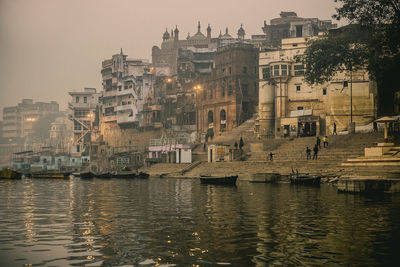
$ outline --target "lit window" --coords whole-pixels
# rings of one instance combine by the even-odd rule
[[[296,91],[300,91],[301,90],[301,86],[300,85],[296,85]]]

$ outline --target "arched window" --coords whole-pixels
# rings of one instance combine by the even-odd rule
[[[213,112],[210,110],[208,113],[208,123],[213,123],[214,122],[213,117]]]
[[[221,123],[223,123],[221,122],[226,120],[226,112],[223,108],[220,112],[220,117]]]
[[[223,108],[220,112],[220,131],[224,131],[226,128],[226,112]]]

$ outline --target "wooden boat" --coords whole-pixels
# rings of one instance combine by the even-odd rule
[[[207,176],[201,175],[200,178],[201,183],[208,184],[220,184],[231,185],[235,185],[238,177],[238,175],[228,176]]]
[[[142,172],[138,172],[140,173],[136,175],[136,178],[146,179],[149,178],[150,175],[148,173]]]
[[[136,177],[136,173],[131,171],[121,171],[123,172],[113,173],[111,174],[112,178],[130,178],[128,179],[134,178]]]
[[[294,174],[296,175],[291,175],[290,179],[291,183],[291,184],[302,185],[320,185],[321,177],[321,176],[312,175],[304,174],[303,175],[299,174]]]
[[[112,173],[110,174],[112,178],[125,178],[129,179],[138,178],[145,179],[149,178],[149,174],[148,173],[140,172],[138,173],[130,171],[121,171],[123,172],[116,173]]]
[[[0,171],[0,178],[5,179],[20,179],[22,177],[22,173],[7,168]]]
[[[90,179],[95,177],[95,174],[93,172],[87,171],[89,172],[81,172],[80,174],[80,178],[83,179]]]
[[[40,172],[32,172],[31,175],[32,178],[39,178],[56,179],[69,179],[69,178],[71,174],[70,172],[54,171],[42,171]]]
[[[95,176],[97,178],[112,178],[112,174],[108,172],[104,172],[106,173],[96,173]]]

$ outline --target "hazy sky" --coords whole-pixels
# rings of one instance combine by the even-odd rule
[[[188,31],[193,35],[197,30],[197,21],[201,22],[203,34],[209,23],[212,29],[212,36],[215,37],[227,27],[233,37],[242,23],[248,38],[253,34],[262,34],[263,21],[278,17],[281,11],[294,11],[301,17],[317,17],[321,19],[330,19],[335,10],[334,0],[163,0],[46,0],[0,0],[0,117],[4,106],[16,105],[22,98],[32,98],[36,101],[58,101],[61,109],[65,109],[69,100],[68,91],[79,91],[86,87],[94,87],[101,91],[101,61],[119,52],[121,47],[128,58],[138,58],[151,60],[151,49],[153,45],[160,45],[165,28],[171,29],[177,25],[180,31],[180,39],[186,38]]]

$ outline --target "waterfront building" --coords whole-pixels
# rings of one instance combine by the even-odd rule
[[[280,47],[282,39],[288,38],[317,36],[321,32],[325,32],[330,29],[338,27],[335,23],[334,25],[331,20],[320,20],[317,18],[304,18],[298,17],[295,12],[286,12],[282,11],[279,18],[271,19],[269,26],[265,20],[262,29],[265,35],[265,40],[263,41],[258,37],[256,42],[260,42],[264,44],[260,45],[265,48],[276,48]]]
[[[148,164],[164,162],[162,163],[192,163],[192,152],[191,148],[187,143],[185,139],[167,138],[163,137],[159,139],[152,139],[149,144],[148,151],[148,155],[147,162]]]
[[[69,152],[74,156],[89,155],[90,144],[93,127],[96,117],[96,112],[98,108],[101,98],[101,93],[97,93],[95,88],[84,88],[84,91],[74,92],[69,92],[71,99],[68,105],[70,112],[69,118],[72,122],[71,129],[72,127],[72,145]]]
[[[49,144],[54,150],[56,154],[64,153],[68,153],[70,152],[69,148],[73,145],[72,122],[65,113],[63,116],[59,117],[53,122],[51,123],[49,135],[49,139],[50,143]]]
[[[196,95],[197,127],[197,131],[203,135],[207,133],[209,137],[220,132],[229,131],[254,115],[258,101],[258,50],[249,44],[241,43],[237,43],[228,46],[220,47],[217,52],[215,58],[215,68],[211,74],[201,79],[197,85],[193,85]]]
[[[3,137],[8,138],[22,138],[27,136],[33,134],[34,129],[33,128],[35,124],[39,121],[39,119],[49,115],[56,115],[59,111],[59,107],[58,103],[54,101],[48,102],[35,102],[31,99],[24,99],[16,106],[12,106],[3,108]]]
[[[121,49],[120,54],[113,55],[111,59],[104,60],[102,64],[103,94],[102,98],[101,119],[101,131],[103,134],[105,128],[110,127],[114,127],[118,125],[125,128],[133,128],[139,126],[142,120],[142,113],[143,107],[148,97],[152,97],[153,93],[153,78],[152,69],[149,63],[143,60],[133,59],[128,59]]]
[[[216,51],[218,47],[224,46],[240,42],[246,42],[245,37],[245,31],[242,25],[239,29],[237,38],[231,36],[228,31],[228,28],[225,29],[225,34],[220,33],[218,37],[212,37],[212,30],[209,24],[206,30],[206,36],[201,31],[201,25],[198,21],[197,31],[192,37],[188,32],[187,39],[179,39],[179,31],[177,26],[169,33],[167,28],[162,37],[161,47],[153,46],[152,51],[152,62],[158,74],[159,73],[158,68],[162,69],[164,73],[168,73],[169,76],[174,76],[184,69],[184,71],[193,70],[202,73],[210,73],[212,68],[212,64],[213,55]],[[187,50],[192,51],[194,55],[191,55]],[[169,70],[165,72],[165,68],[169,68]]]
[[[296,56],[301,56],[305,51],[309,37],[296,37],[283,39],[281,49],[259,53],[259,109],[256,130],[260,136],[290,137],[332,134],[335,123],[338,131],[351,130],[348,126],[350,122],[363,125],[371,122],[376,117],[376,100],[377,92],[376,83],[370,80],[367,71],[361,70],[350,72],[337,73],[330,81],[320,85],[309,85],[304,82],[304,76],[305,66],[296,60]]]

